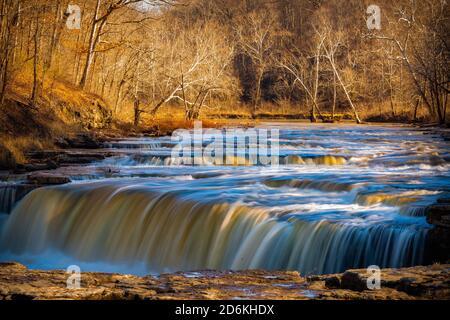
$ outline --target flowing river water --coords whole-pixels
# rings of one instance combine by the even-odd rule
[[[426,221],[424,208],[450,192],[450,147],[441,137],[405,126],[313,125],[270,123],[262,127],[279,129],[280,166],[248,165],[180,165],[169,160],[174,143],[170,137],[126,139],[110,142],[103,151],[115,155],[97,163],[60,168],[54,171],[70,176],[73,183],[36,189],[15,205],[10,215],[2,215],[0,226],[0,261],[11,260],[22,262],[33,268],[66,268],[71,264],[79,265],[83,271],[111,271],[141,274],[178,271],[242,269],[297,270],[305,274],[336,273],[350,268],[370,266],[395,267],[418,265],[424,262],[425,239],[430,226]],[[8,195],[0,194],[0,208],[7,208]]]

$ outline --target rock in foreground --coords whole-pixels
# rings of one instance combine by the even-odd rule
[[[266,271],[218,272],[212,271],[165,274],[157,277],[153,276],[140,277],[128,275],[99,273],[81,273],[81,289],[67,289],[68,274],[61,270],[53,271],[30,270],[21,264],[13,263],[0,263],[0,299],[87,299],[94,300],[117,299],[136,300],[147,299],[297,299],[301,300],[322,299],[450,299],[450,265],[435,265],[427,267],[418,267],[399,269],[383,269],[381,276],[381,290],[369,290],[363,288],[367,278],[366,270],[352,270],[342,274],[318,276],[303,278],[296,272],[270,272]]]

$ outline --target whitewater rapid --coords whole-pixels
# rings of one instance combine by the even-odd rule
[[[173,143],[169,137],[118,140],[107,145],[105,150],[116,155],[92,165],[68,167],[56,170],[70,176],[75,182],[70,184],[36,189],[17,204],[9,215],[0,219],[0,260],[15,260],[37,268],[65,268],[70,264],[80,265],[84,270],[135,273],[152,273],[214,269],[235,269],[297,270],[305,274],[336,273],[347,269],[377,265],[381,267],[397,267],[423,264],[426,237],[429,227],[424,216],[425,207],[450,191],[449,145],[440,138],[408,127],[372,126],[269,124],[264,127],[280,128],[280,165],[275,167],[254,165],[206,166],[179,165],[170,161],[170,151]]]

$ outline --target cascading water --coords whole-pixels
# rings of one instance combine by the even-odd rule
[[[11,210],[16,201],[16,193],[17,189],[13,186],[0,186],[0,213],[9,213]]]
[[[425,238],[430,226],[426,222],[422,209],[450,189],[447,145],[435,137],[425,137],[421,133],[405,128],[373,127],[325,127],[287,128],[282,125],[280,149],[282,160],[279,167],[249,166],[189,166],[130,160],[136,158],[167,157],[168,139],[141,140],[130,145],[126,140],[110,145],[121,151],[115,157],[85,168],[84,176],[93,176],[93,180],[34,190],[19,202],[1,228],[0,241],[0,260],[20,260],[31,266],[41,266],[44,258],[48,267],[66,267],[65,263],[77,264],[102,263],[112,266],[125,266],[132,270],[135,265],[143,265],[142,273],[207,269],[240,269],[297,270],[303,273],[335,273],[351,268],[375,265],[382,267],[399,267],[423,263]],[[89,173],[111,165],[118,169],[109,179]],[[391,166],[402,154],[409,157],[403,166]],[[64,254],[67,259],[63,261],[46,254],[50,251]],[[432,157],[440,157],[443,162],[429,162],[426,153],[433,153]],[[79,174],[79,169],[63,168],[66,174]],[[419,144],[425,146],[419,154],[416,149]],[[408,142],[401,142],[401,136],[408,136]],[[140,149],[134,146],[148,144]]]
[[[20,184],[16,183],[14,184],[3,184],[5,185],[0,184],[0,214],[9,214],[13,208],[30,190],[34,189],[33,185]]]
[[[29,252],[38,253],[52,247],[85,261],[99,260],[113,262],[137,261],[147,263],[149,270],[157,272],[168,270],[224,269],[262,268],[267,269],[288,269],[321,273],[377,263],[382,266],[400,266],[420,263],[425,231],[408,223],[389,226],[376,222],[339,224],[315,219],[313,215],[304,220],[299,218],[295,212],[273,212],[259,208],[251,208],[242,204],[233,204],[195,201],[195,194],[176,190],[159,194],[150,186],[129,183],[118,185],[96,183],[74,189],[72,186],[36,190],[21,202],[5,227],[1,242],[14,253]]]

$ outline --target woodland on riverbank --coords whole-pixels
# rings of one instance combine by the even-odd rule
[[[18,149],[29,148],[29,136],[40,137],[32,143],[34,148],[42,148],[70,130],[116,128],[124,132],[140,129],[161,132],[161,127],[173,128],[190,125],[195,119],[309,119],[313,121],[334,122],[344,119],[366,121],[423,122],[441,124],[448,122],[448,100],[450,67],[448,2],[441,0],[420,1],[400,0],[386,0],[380,3],[380,29],[369,30],[367,21],[375,12],[368,11],[371,2],[356,0],[282,0],[270,1],[248,0],[82,0],[74,2],[66,0],[0,0],[0,134],[4,143]],[[23,146],[17,146],[23,137]]]

